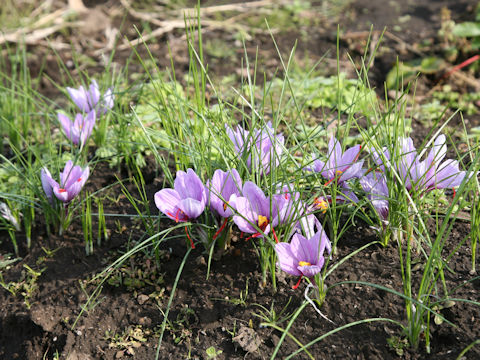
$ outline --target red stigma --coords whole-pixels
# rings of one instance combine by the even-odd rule
[[[292,289],[295,290],[298,288],[301,282],[303,275],[301,275],[297,283],[295,284],[297,285],[292,286]]]
[[[228,219],[229,218],[225,218],[223,223],[216,233],[214,235],[212,239],[213,240],[215,240],[225,227],[227,223]]]
[[[79,182],[83,179],[81,177],[77,179],[77,182]]]
[[[177,209],[176,213],[174,216],[171,212],[167,212],[166,214],[171,217],[175,219],[174,220],[178,223],[180,221],[179,216],[180,212],[184,213],[181,209]],[[187,218],[186,220],[188,220],[188,216]],[[184,221],[185,221],[185,220],[181,220]]]
[[[187,226],[185,226],[185,230],[187,237],[190,241],[191,247],[193,249],[195,249],[195,246],[192,239],[191,238],[188,232],[188,230]]]
[[[275,242],[278,243],[279,243],[275,230],[274,229],[272,225],[272,232],[274,236]]]
[[[59,193],[62,193],[66,192],[66,189],[60,188],[59,191]]]

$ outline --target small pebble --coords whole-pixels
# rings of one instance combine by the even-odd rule
[[[149,300],[149,296],[144,294],[141,294],[137,296],[137,300],[140,305],[142,305],[148,301]]]

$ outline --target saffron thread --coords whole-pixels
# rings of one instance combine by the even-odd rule
[[[190,241],[191,247],[193,249],[195,249],[195,246],[192,239],[191,238],[188,232],[188,230],[187,226],[185,226],[185,230],[187,237]]]
[[[295,283],[297,284],[291,287],[293,288],[291,289],[296,290],[299,286],[303,277],[303,275],[301,275],[297,283]]]
[[[228,218],[225,218],[222,225],[221,226],[218,230],[214,235],[212,239],[213,240],[215,240],[221,232],[222,232],[226,225],[228,220]]]

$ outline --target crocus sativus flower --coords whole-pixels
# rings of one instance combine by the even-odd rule
[[[53,203],[53,194],[59,200],[66,204],[70,203],[72,199],[76,197],[81,191],[89,176],[89,167],[87,166],[83,169],[77,165],[75,167],[70,159],[66,164],[64,170],[60,174],[60,184],[54,180],[49,171],[45,166],[41,171],[41,180],[44,191],[50,203]]]

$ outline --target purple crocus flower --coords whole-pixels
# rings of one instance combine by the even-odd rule
[[[181,171],[177,171],[176,178],[174,182],[174,189],[169,188],[163,189],[154,194],[154,198],[157,208],[171,219],[177,222],[185,222],[196,218],[202,214],[205,208],[207,201],[207,192],[204,185],[198,176],[190,167],[187,172]],[[195,248],[193,241],[188,234],[187,228],[185,227],[186,234],[191,243],[191,247]]]
[[[460,171],[458,161],[449,159],[442,162],[447,153],[445,135],[441,135],[436,138],[425,160],[420,161],[421,155],[418,155],[416,149],[413,144],[413,140],[409,137],[399,139],[400,144],[399,148],[400,154],[393,153],[392,157],[387,149],[383,149],[385,158],[388,162],[384,165],[381,158],[374,150],[373,153],[375,162],[383,168],[394,168],[408,190],[416,189],[418,191],[429,191],[434,189],[453,188],[459,186],[467,174],[465,171]]]
[[[336,138],[332,136],[329,141],[328,148],[328,157],[326,162],[316,159],[313,162],[313,166],[306,169],[321,173],[324,178],[328,180],[327,184],[335,180],[340,184],[352,178],[357,178],[362,176],[363,172],[362,168],[364,160],[358,161],[361,149],[361,145],[357,145],[348,149],[343,153],[339,142]]]
[[[278,260],[277,265],[282,270],[294,276],[300,276],[299,282],[294,288],[298,287],[303,276],[310,278],[320,272],[325,262],[324,251],[331,249],[330,241],[322,228],[314,234],[311,238],[307,238],[298,233],[294,234],[290,243],[282,242],[275,245],[275,249],[277,254]]]
[[[238,172],[235,168],[226,173],[218,168],[214,173],[211,181],[207,181],[206,187],[210,206],[218,215],[224,218],[232,217],[233,213],[232,209],[233,205],[232,200],[241,195],[240,190],[242,187],[242,181]]]
[[[207,201],[207,196],[205,187],[199,177],[190,167],[187,172],[181,171],[177,171],[176,178],[174,182],[174,189],[169,188],[163,189],[155,193],[154,197],[157,208],[171,219],[177,222],[185,222],[196,218],[202,214],[205,208]]]
[[[62,126],[66,136],[72,143],[76,145],[81,144],[81,148],[85,144],[92,132],[96,119],[96,113],[92,109],[85,117],[81,114],[77,114],[73,122],[65,115],[61,113],[58,114],[58,118]]]
[[[53,204],[53,194],[59,200],[66,204],[70,203],[70,201],[78,195],[89,177],[89,168],[87,165],[83,170],[79,165],[73,166],[73,163],[70,159],[66,164],[64,170],[60,174],[60,184],[53,179],[48,169],[44,167],[41,171],[41,180],[44,191],[49,201]]]
[[[279,216],[285,203],[282,197],[266,197],[262,190],[252,182],[248,181],[244,185],[242,191],[243,196],[235,198],[235,204],[237,215],[233,215],[233,220],[238,227],[243,232],[253,234],[252,237],[262,237],[270,232],[279,222]]]
[[[284,139],[283,134],[275,135],[271,122],[268,122],[264,129],[251,132],[237,126],[235,130],[233,130],[226,125],[226,131],[236,150],[240,158],[245,157],[247,167],[250,171],[253,168],[258,169],[262,174],[267,175],[271,170],[271,165],[278,166],[279,158],[283,151]]]
[[[67,87],[68,92],[73,101],[77,106],[83,113],[88,113],[94,109],[98,115],[104,114],[113,107],[114,96],[111,88],[107,89],[107,90],[103,96],[100,93],[98,85],[96,81],[93,78],[88,90],[81,86],[77,89]]]
[[[388,201],[389,196],[389,192],[384,174],[379,172],[375,173],[371,172],[363,176],[359,181],[361,186],[366,193],[368,198],[377,212],[382,222],[386,222],[388,219],[389,204]]]

